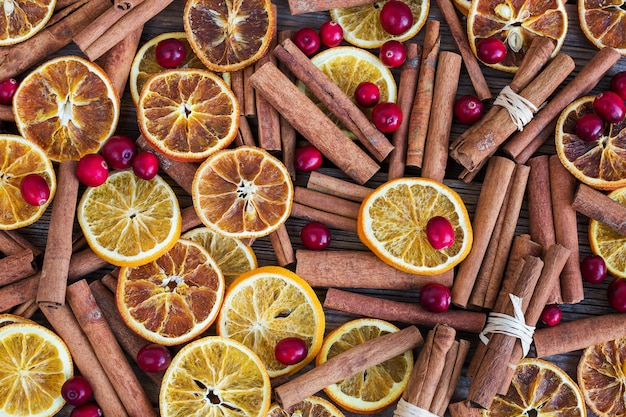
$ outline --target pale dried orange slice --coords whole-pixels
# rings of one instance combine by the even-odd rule
[[[506,396],[496,396],[489,410],[483,410],[482,415],[486,417],[513,417],[524,416],[551,417],[586,417],[585,401],[579,388],[573,380],[562,369],[551,363],[544,360],[533,358],[528,358],[521,361],[517,367],[511,384]]]
[[[204,225],[225,236],[239,238],[255,238],[267,235],[282,225],[290,214],[294,190],[288,171],[282,162],[261,148],[246,146],[241,146],[234,149],[223,150],[212,155],[203,162],[196,172],[192,186],[192,197],[195,210]]]
[[[598,48],[610,47],[619,51],[622,55],[626,55],[626,12],[623,1],[619,0],[578,0],[578,15],[581,29],[589,41]]]
[[[100,257],[113,265],[122,266],[137,266],[146,264],[158,258],[174,246],[180,235],[182,224],[182,219],[177,198],[171,187],[158,175],[147,181],[139,178],[131,171],[117,171],[110,175],[105,183],[97,187],[89,187],[84,193],[77,208],[77,218],[83,233],[91,249]]]
[[[150,263],[136,267],[124,267],[120,269],[116,294],[117,305],[121,316],[130,328],[145,339],[159,344],[171,346],[187,342],[201,335],[215,320],[224,296],[225,286],[223,276],[217,264],[204,247],[197,243],[186,239],[179,239],[177,243],[166,253]]]
[[[535,37],[546,37],[554,41],[555,46],[552,56],[556,56],[564,43],[568,27],[568,19],[563,0],[548,0],[539,2],[531,0],[516,2],[511,2],[503,0],[472,0],[467,19],[468,40],[473,53],[477,56],[477,44],[484,38],[496,38],[502,40],[506,46],[507,52],[505,59],[498,64],[484,64],[501,71],[516,72],[527,50]]]
[[[13,99],[13,111],[16,123],[21,135],[42,147],[52,161],[78,160],[84,155],[98,152],[102,143],[114,133],[118,121],[120,109],[118,94],[105,72],[97,65],[83,58],[75,56],[64,56],[49,60],[29,73],[19,85]]]
[[[183,15],[184,29],[187,34],[189,42],[196,54],[208,69],[218,72],[227,72],[239,70],[257,61],[268,49],[271,40],[276,30],[276,17],[270,0],[242,0],[234,2],[230,1],[204,0],[188,0],[186,4]]]
[[[172,69],[155,74],[147,80],[142,89],[137,106],[137,115],[141,132],[149,143],[159,152],[172,159],[182,161],[201,161],[211,154],[228,146],[236,137],[239,124],[239,105],[234,94],[222,78],[207,70],[195,69]]]
[[[227,290],[217,323],[217,334],[239,341],[254,351],[261,359],[271,378],[295,373],[314,359],[322,343],[325,325],[325,318],[320,301],[308,283],[292,272],[282,267],[265,266],[241,275]],[[282,340],[289,337],[297,337],[304,341],[309,352],[301,362],[291,365],[286,365],[277,361],[274,355],[275,346]]]
[[[227,287],[238,277],[242,274],[257,268],[258,265],[256,255],[253,249],[239,239],[224,236],[206,227],[201,227],[190,230],[180,237],[191,240],[202,245],[216,262],[222,273]]]
[[[161,417],[215,416],[228,417],[265,417],[270,406],[271,396],[271,389],[269,377],[261,360],[249,348],[234,340],[217,336],[210,336],[188,343],[176,354],[164,375],[159,395],[159,410]]]
[[[0,135],[0,230],[14,230],[32,224],[41,218],[54,196],[56,189],[56,178],[53,165],[43,150],[36,144],[17,135]],[[37,174],[43,177],[46,181],[50,190],[50,197],[42,206],[34,206],[27,203],[22,196],[20,186],[22,179],[30,174]]]
[[[590,246],[593,253],[602,257],[606,264],[608,271],[617,278],[626,278],[626,236],[616,231],[602,223],[592,219],[590,219],[588,231]],[[626,206],[626,187],[612,191],[608,196],[621,204]]]
[[[430,179],[405,177],[386,182],[371,193],[361,204],[357,225],[358,234],[362,242],[367,246],[384,262],[403,271],[416,274],[431,275],[441,274],[454,267],[468,255],[473,241],[473,233],[466,207],[458,194],[446,185]],[[443,216],[451,223],[455,233],[455,243],[446,249],[436,250],[430,245],[426,233],[426,226],[429,220],[437,216]]]
[[[73,362],[67,347],[61,338],[51,331],[41,325],[33,323],[17,323],[0,327],[0,393],[0,415],[9,417],[28,416],[45,417],[55,415],[64,406],[65,402],[61,395],[61,388],[64,382],[73,376]]]
[[[25,41],[33,36],[43,29],[53,13],[56,4],[56,0],[8,0],[3,2],[2,14],[0,12],[0,46],[15,44]]]
[[[0,314],[0,328],[11,324],[22,323],[28,323],[35,324],[35,322],[31,320],[21,316],[13,314],[7,313],[2,313],[4,314]]]
[[[272,404],[268,412],[267,417],[344,417],[344,414],[334,405],[329,401],[323,398],[315,396],[311,396],[290,407],[286,410],[282,409],[278,404]]]
[[[471,0],[453,0],[453,3],[456,8],[463,16],[467,16],[471,7]]]
[[[323,390],[339,406],[351,412],[371,414],[379,412],[393,403],[401,396],[408,382],[413,366],[413,351],[409,350],[402,354],[358,373],[335,384],[330,385]],[[317,365],[322,364],[347,350],[370,340],[395,332],[400,330],[394,325],[382,320],[367,318],[363,318],[350,321],[340,326],[327,335],[316,360]]]
[[[387,40],[397,40],[402,42],[412,38],[417,35],[425,23],[429,13],[430,3],[428,0],[400,0],[408,5],[413,14],[413,25],[405,32],[398,36],[394,36],[385,31],[380,23],[380,13],[383,6],[387,1],[379,1],[364,5],[345,8],[335,8],[330,10],[330,14],[333,21],[339,23],[343,30],[344,39],[351,44],[361,48],[371,49],[378,48],[384,44]]]
[[[582,116],[593,112],[594,96],[587,96],[574,101],[563,110],[557,122],[555,130],[555,140],[556,150],[561,162],[569,172],[581,181],[594,188],[606,190],[611,190],[626,186],[626,120],[613,124],[605,123],[602,136],[596,141],[587,142],[578,137],[575,130],[576,122]]]

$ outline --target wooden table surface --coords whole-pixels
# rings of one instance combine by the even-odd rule
[[[599,285],[585,285],[585,301],[575,305],[563,305],[563,322],[612,312],[606,298],[606,289],[610,279]],[[568,81],[581,69],[597,50],[583,36],[579,27],[575,2],[566,5],[569,16],[569,30],[562,52],[569,54],[576,61],[576,69]],[[182,12],[184,3],[180,0],[175,0],[169,7],[145,25],[141,40],[141,44],[161,33],[183,30]],[[317,28],[329,18],[327,11],[296,16],[290,15],[286,0],[274,0],[278,8],[279,16],[278,23],[279,29],[297,29],[304,26]],[[454,161],[449,160],[444,182],[459,192],[472,216],[481,186],[480,177],[472,183],[464,184],[456,179],[460,169]],[[122,97],[122,112],[117,132],[134,138],[139,135],[134,107],[128,89]],[[332,241],[330,249],[341,250],[367,250],[354,233],[332,230]],[[45,245],[50,210],[35,224],[19,231],[37,246],[43,249]],[[255,240],[253,247],[261,265],[275,265],[277,262],[268,238]],[[364,290],[354,290],[363,293],[408,302],[417,302],[418,291]],[[447,26],[441,16],[436,4],[433,0],[430,10],[430,17],[441,20],[441,50],[457,51]],[[482,67],[493,95],[510,82],[512,75]],[[548,358],[569,373],[574,379],[580,351]],[[581,259],[590,253],[587,235],[588,219],[578,214],[578,229]],[[306,222],[290,218],[286,223],[295,250],[300,248],[299,231]],[[333,311],[326,311],[327,331],[354,317]],[[594,93],[608,88],[610,75],[626,69],[626,59],[622,58],[600,83]],[[157,407],[158,388],[138,370],[146,391]],[[473,93],[472,87],[466,72],[463,68],[459,82],[458,95]],[[528,215],[526,202],[524,203],[517,228],[517,234],[528,233]],[[462,375],[452,401],[465,398],[469,379]],[[387,177],[385,164],[367,185],[373,187],[385,181]],[[325,165],[320,172],[346,179],[345,175],[331,165]],[[190,197],[172,182],[184,207],[191,205]],[[455,122],[452,128],[451,140],[455,139],[465,128]],[[540,149],[539,153],[554,153],[554,145],[549,142]],[[60,52],[64,54],[81,54],[75,46],[71,45]],[[459,335],[472,341],[472,353],[477,341],[476,335],[470,334]],[[109,268],[90,274],[87,278],[94,279],[101,277]],[[419,169],[407,169],[405,176],[420,176]],[[423,31],[409,42],[423,43]],[[68,416],[72,407],[66,406],[57,416]],[[299,175],[295,183],[302,185],[306,183],[306,175]],[[34,317],[38,322],[48,325],[42,315],[38,313]],[[325,288],[317,288],[317,292],[322,302],[325,295]],[[380,415],[391,416],[395,407],[391,406]],[[5,123],[4,130],[10,132],[16,129],[9,123]],[[402,327],[407,325],[400,323],[395,323]],[[424,336],[427,329],[421,329]],[[75,227],[77,234],[80,229]]]

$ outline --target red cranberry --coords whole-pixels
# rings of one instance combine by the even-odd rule
[[[295,153],[295,166],[298,171],[303,172],[311,172],[317,170],[321,165],[323,161],[323,158],[321,153],[318,149],[311,145],[305,145],[297,149]]]
[[[171,354],[168,348],[164,346],[156,344],[149,344],[144,346],[138,351],[136,360],[139,367],[142,370],[149,373],[154,373],[164,371],[170,365],[172,358]]]
[[[343,38],[343,32],[342,27],[337,23],[332,21],[328,21],[320,26],[319,33],[320,39],[322,44],[329,48],[338,46],[342,42]]]
[[[409,6],[405,2],[394,0],[390,0],[382,7],[380,14],[380,23],[384,30],[390,34],[396,36],[400,35],[407,31],[413,24],[414,19],[413,14]]]
[[[604,260],[601,256],[597,255],[587,255],[583,260],[581,264],[581,271],[583,279],[587,282],[593,284],[598,284],[602,282],[605,278],[607,274],[607,269],[606,264]]]
[[[70,412],[70,417],[102,417],[103,413],[99,406],[93,403],[88,403],[77,407],[73,409],[71,413]]]
[[[320,38],[318,34],[314,29],[310,28],[300,28],[293,36],[293,41],[305,55],[310,56],[314,54],[319,50],[320,46]]]
[[[626,112],[626,106],[623,99],[616,93],[612,91],[605,91],[596,96],[593,103],[593,111],[605,121],[611,123],[617,123],[624,119]]]
[[[372,121],[378,130],[384,133],[390,133],[398,129],[402,121],[403,116],[401,108],[396,104],[392,102],[380,102],[372,109]]]
[[[305,359],[308,353],[308,349],[304,340],[296,337],[290,337],[280,340],[275,347],[275,357],[278,362],[285,365],[292,365],[300,362]]]
[[[501,40],[494,38],[485,38],[478,42],[477,47],[477,55],[480,60],[487,64],[496,64],[504,60],[507,53],[506,46]]]
[[[155,49],[155,57],[158,64],[165,68],[175,68],[182,64],[186,57],[186,49],[184,44],[179,39],[173,38],[169,38],[163,40],[158,43]]]
[[[609,285],[607,290],[609,303],[612,308],[619,312],[626,312],[626,279],[615,278]]]
[[[481,102],[479,98],[473,95],[464,95],[455,101],[454,108],[454,115],[461,123],[469,125],[476,123],[483,115],[484,107],[483,103]]]
[[[88,380],[82,376],[77,375],[66,380],[61,389],[61,394],[64,400],[69,404],[73,406],[79,406],[86,403],[92,395],[92,389]]]
[[[18,86],[17,80],[13,78],[8,78],[0,81],[0,104],[7,105],[12,105],[12,99]]]
[[[618,73],[613,76],[610,83],[610,90],[616,93],[624,100],[626,100],[626,70]]]
[[[99,154],[89,154],[82,157],[77,164],[76,173],[77,177],[85,186],[96,187],[106,182],[108,175],[108,167],[104,158]]]
[[[451,301],[451,294],[449,288],[441,284],[435,283],[429,283],[420,289],[419,299],[420,305],[425,309],[430,312],[438,313],[446,311],[449,309]]]
[[[427,238],[432,247],[437,250],[448,248],[454,244],[455,236],[454,228],[449,220],[441,216],[435,216],[428,221],[426,228],[426,232]]]
[[[370,82],[365,81],[358,84],[355,90],[354,95],[356,103],[360,106],[367,108],[372,107],[378,103],[380,99],[380,90],[377,84]]]
[[[325,224],[318,222],[310,222],[301,229],[300,236],[302,243],[307,249],[314,250],[322,250],[329,246],[331,237],[331,233],[329,229]]]
[[[25,176],[20,183],[20,189],[22,197],[28,204],[35,206],[40,206],[46,203],[50,197],[50,189],[46,180],[40,174],[30,174]]]
[[[381,47],[379,52],[379,56],[382,63],[386,66],[390,68],[396,68],[401,66],[405,62],[406,58],[406,49],[403,43],[396,40],[389,40],[384,43]]]
[[[135,142],[126,136],[120,135],[116,135],[111,137],[105,142],[100,151],[109,166],[114,169],[124,169],[132,167],[132,162],[137,153],[137,148]]]
[[[541,315],[541,321],[546,325],[550,327],[555,326],[561,321],[562,315],[562,311],[559,306],[555,305],[547,305],[544,309]]]
[[[588,142],[592,142],[598,140],[602,136],[603,128],[603,120],[599,116],[594,113],[588,113],[579,118],[576,122],[575,130],[578,137],[584,141]]]
[[[136,176],[145,180],[149,180],[153,178],[157,175],[159,167],[158,159],[152,152],[142,151],[135,157],[132,164],[133,170]]]

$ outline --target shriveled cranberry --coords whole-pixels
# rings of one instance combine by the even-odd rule
[[[607,269],[606,264],[604,260],[601,256],[597,255],[588,255],[582,260],[581,267],[581,273],[584,280],[589,283],[594,284],[598,284],[602,282],[606,277],[607,273]]]
[[[420,289],[419,299],[420,305],[425,309],[430,312],[438,313],[446,311],[449,309],[451,301],[451,294],[449,288],[439,283],[429,283]]]
[[[46,203],[50,197],[50,188],[45,178],[38,174],[30,174],[25,176],[20,183],[20,191],[23,199],[29,204],[35,206],[40,206]]]
[[[8,78],[0,81],[0,104],[7,105],[12,105],[12,99],[18,86],[17,80],[13,78]]]
[[[448,248],[454,244],[455,236],[454,228],[449,220],[441,216],[435,216],[428,221],[426,228],[426,232],[427,238],[432,247],[437,250]]]
[[[623,99],[616,93],[612,91],[605,91],[596,96],[593,103],[593,109],[595,113],[608,123],[617,123],[624,119],[626,112],[626,106]]]
[[[616,74],[611,78],[610,87],[611,91],[617,93],[624,100],[626,100],[626,71],[623,71]]]
[[[314,29],[306,27],[300,29],[294,34],[292,39],[295,44],[305,55],[310,56],[314,54],[319,50],[321,41],[319,35]]]
[[[300,362],[305,359],[308,353],[308,349],[304,340],[296,337],[289,337],[279,341],[275,347],[275,351],[274,352],[276,360],[282,364],[287,365],[292,365]]]
[[[164,371],[170,365],[172,358],[171,354],[168,348],[164,346],[156,344],[149,344],[144,346],[138,351],[136,360],[139,367],[142,370],[149,373],[154,373]]]
[[[355,90],[354,95],[356,103],[360,106],[367,108],[372,107],[378,103],[380,99],[380,90],[377,84],[370,82],[365,81],[358,84]]]
[[[396,103],[390,102],[382,102],[373,107],[372,114],[372,121],[378,130],[384,133],[389,133],[393,132],[399,128],[402,121],[403,116],[401,108]]]
[[[114,135],[107,140],[102,147],[100,152],[110,167],[114,169],[122,169],[131,168],[133,160],[137,153],[137,147],[134,141],[128,137],[123,135]]]
[[[589,142],[595,141],[599,139],[602,135],[603,129],[603,122],[602,118],[594,113],[588,113],[579,118],[576,122],[575,130],[578,137],[584,141]]]
[[[328,21],[321,25],[319,32],[319,36],[322,44],[329,48],[337,46],[342,42],[343,38],[343,31],[342,27],[337,23],[332,21]]]
[[[477,47],[477,55],[480,60],[487,64],[497,64],[505,59],[507,53],[506,46],[502,41],[496,38],[485,38],[478,42]]]
[[[473,95],[463,95],[455,101],[454,108],[454,115],[461,123],[469,125],[476,123],[483,116],[484,106],[479,98]]]
[[[106,182],[108,175],[108,166],[104,158],[99,154],[89,154],[82,157],[79,161],[76,168],[76,174],[78,178],[85,186],[96,187]]]
[[[383,7],[380,12],[380,23],[384,30],[390,34],[396,36],[400,35],[407,31],[413,24],[414,20],[413,14],[409,6],[405,2],[394,0],[389,0]]]
[[[71,413],[70,412],[70,417],[102,417],[103,413],[99,406],[94,403],[88,403],[77,407],[73,409]]]
[[[329,229],[325,224],[318,222],[310,222],[301,229],[300,236],[302,243],[307,249],[314,250],[322,250],[329,246],[331,239],[331,233]]]
[[[158,43],[155,49],[155,59],[159,65],[165,68],[175,68],[182,64],[186,57],[186,49],[184,44],[179,39],[173,38],[169,38],[163,40]]]
[[[384,43],[381,47],[379,53],[379,57],[382,63],[386,66],[390,68],[396,68],[401,66],[405,62],[406,58],[406,49],[403,43],[396,40],[389,40]]]
[[[317,170],[321,165],[323,161],[323,158],[321,153],[318,149],[311,145],[305,145],[297,149],[295,153],[295,166],[298,171],[303,172],[309,172]]]
[[[559,306],[555,305],[547,305],[544,309],[541,315],[541,321],[546,325],[551,327],[557,325],[561,321],[562,315],[562,311]]]
[[[158,159],[153,153],[146,151],[142,151],[135,157],[132,164],[133,172],[140,178],[145,180],[149,180],[153,178],[157,175],[159,167]]]
[[[92,397],[92,389],[88,380],[82,376],[76,375],[66,380],[61,389],[61,394],[64,400],[69,404],[73,406],[79,406],[86,403]]]
[[[608,296],[608,300],[611,307],[615,310],[619,312],[626,312],[626,279],[615,278],[609,285],[607,290]]]

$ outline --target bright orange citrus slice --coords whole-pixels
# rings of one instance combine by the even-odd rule
[[[582,116],[593,112],[594,96],[587,96],[574,101],[563,110],[557,122],[555,130],[555,142],[557,154],[562,163],[576,178],[590,186],[598,189],[611,190],[626,186],[626,120],[613,124],[605,124],[602,136],[596,141],[587,142],[578,137],[575,130],[576,122]]]
[[[344,417],[344,414],[334,405],[329,401],[323,398],[315,396],[311,396],[292,406],[286,410],[282,409],[278,404],[272,404],[268,412],[267,417]]]
[[[626,55],[626,11],[622,0],[578,0],[578,15],[581,29],[589,41],[598,48],[610,47],[619,51],[622,55]]]
[[[120,111],[118,94],[105,72],[97,65],[83,58],[75,56],[64,56],[49,60],[29,73],[19,85],[13,99],[13,111],[18,129],[23,136],[42,147],[52,161],[78,160],[84,155],[98,152],[102,143],[112,135],[116,128]]]
[[[19,136],[13,135],[0,135],[0,230],[11,230],[20,228],[36,222],[43,214],[53,198],[56,190],[56,178],[53,165],[43,150],[36,144]],[[34,206],[27,203],[22,196],[20,186],[22,179],[30,174],[37,174],[42,176],[46,181],[50,190],[50,197],[42,206]]]
[[[270,0],[242,0],[234,2],[230,1],[204,0],[188,0],[183,14],[184,28],[191,45],[196,54],[208,69],[218,72],[229,72],[244,68],[258,60],[267,50],[276,30],[276,17]]]
[[[484,38],[496,38],[502,40],[506,46],[507,52],[505,59],[498,64],[485,64],[496,69],[509,72],[516,72],[527,50],[535,37],[542,36],[554,40],[555,46],[552,56],[558,54],[564,42],[568,27],[568,19],[563,0],[549,0],[538,2],[531,0],[512,2],[501,0],[472,0],[471,5],[467,18],[467,27],[469,43],[473,53],[477,56],[477,44]]]
[[[149,143],[159,152],[172,159],[182,161],[201,161],[211,154],[228,146],[234,139],[237,134],[239,123],[239,105],[234,94],[222,78],[207,70],[195,69],[173,69],[157,73],[148,79],[142,89],[137,107],[137,115],[141,132]]]
[[[590,219],[588,231],[591,250],[595,254],[601,256],[605,261],[608,271],[617,278],[626,278],[626,236],[617,232],[604,224],[592,219]],[[617,201],[621,204],[626,206],[626,187],[612,191],[608,196],[612,199]]]
[[[197,170],[193,181],[192,190],[193,205],[201,221],[208,227],[225,236],[239,238],[253,238],[265,236],[284,224],[290,213],[294,190],[289,174],[283,163],[261,148],[246,146],[241,146],[234,149],[220,151],[207,158]]]
[[[0,14],[0,46],[15,44],[26,40],[33,36],[45,27],[53,13],[56,4],[56,0],[9,0],[3,2],[3,8]]]

